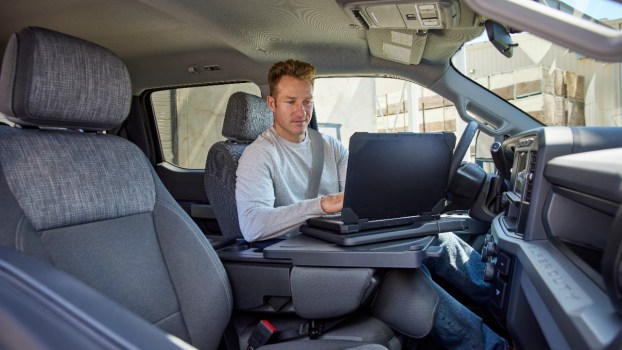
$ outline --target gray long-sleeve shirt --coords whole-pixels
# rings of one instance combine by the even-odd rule
[[[312,199],[305,199],[305,195],[311,175],[312,149],[309,136],[302,143],[292,143],[278,136],[273,127],[263,133],[250,145],[245,150],[240,159],[236,174],[236,199],[240,228],[247,242],[269,239],[295,232],[309,218],[325,214],[321,209],[320,200],[321,196],[344,191],[348,152],[344,145],[329,135],[323,135],[324,164],[318,193],[320,197]]]

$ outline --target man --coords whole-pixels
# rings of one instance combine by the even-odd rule
[[[292,60],[274,64],[268,75],[270,92],[266,102],[274,115],[274,125],[258,137],[242,154],[236,174],[236,198],[241,231],[248,242],[274,238],[296,232],[307,219],[324,214],[339,212],[342,208],[348,153],[342,144],[328,135],[314,136],[317,131],[307,128],[311,118],[313,107],[313,84],[316,69],[308,63]],[[431,334],[438,342],[448,348],[457,349],[507,349],[507,342],[488,328],[479,318],[432,281],[440,299],[437,316]],[[444,254],[440,257],[426,260],[424,265],[476,301],[486,305],[490,286],[482,281],[483,267],[478,253],[452,233],[441,233],[438,238]],[[324,164],[316,194],[309,195],[309,184],[319,180],[314,178],[312,149],[314,140],[321,142],[324,155]],[[421,269],[429,275],[425,266]]]
[[[257,140],[246,148],[239,161],[236,184],[236,198],[241,231],[248,242],[279,237],[296,231],[305,220],[324,214],[339,212],[342,208],[348,152],[339,141],[328,135],[322,135],[324,155],[324,165],[317,194],[310,198],[305,198],[312,166],[312,152],[311,137],[307,137],[307,132],[318,132],[307,128],[313,111],[313,80],[315,76],[315,68],[309,64],[290,60],[273,65],[269,75],[270,94],[267,98],[267,105],[274,115],[274,126],[259,136]]]

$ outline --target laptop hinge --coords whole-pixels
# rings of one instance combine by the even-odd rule
[[[360,222],[360,220],[357,214],[350,208],[346,208],[344,207],[341,212],[341,219],[344,223],[349,224],[355,224]]]
[[[443,212],[445,208],[448,203],[446,198],[442,198],[442,199],[438,201],[436,205],[433,207],[431,211],[422,213],[421,216],[427,216],[425,215],[434,216],[439,215]]]

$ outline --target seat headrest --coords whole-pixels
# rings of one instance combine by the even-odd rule
[[[226,110],[223,125],[222,135],[228,139],[237,142],[249,143],[256,139],[261,133],[269,128],[273,123],[273,114],[268,107],[266,101],[260,97],[243,92],[236,92],[230,96]]]
[[[13,34],[7,46],[0,75],[0,111],[17,124],[36,126],[45,126],[82,129],[87,130],[108,130],[120,125],[128,115],[132,95],[129,75],[125,64],[113,53],[109,50],[84,40],[43,28],[29,27]]]

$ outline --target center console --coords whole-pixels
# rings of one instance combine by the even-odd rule
[[[428,333],[432,322],[420,322],[417,316],[427,320],[431,320],[438,297],[425,281],[425,276],[418,269],[426,258],[440,255],[440,247],[434,245],[435,235],[400,239],[350,246],[343,246],[302,234],[258,244],[240,241],[216,250],[227,272],[232,289],[236,312],[251,317],[267,317],[272,321],[281,322],[283,318],[294,317],[319,321],[343,318],[373,309],[374,316],[388,325],[406,334],[418,334],[422,336]],[[395,311],[410,307],[418,307],[418,312],[399,316]],[[420,288],[420,292],[413,295],[414,288]]]
[[[268,247],[258,247],[243,241],[218,250],[218,254],[228,273],[234,292],[235,304],[238,308],[257,311],[283,311],[274,309],[266,300],[291,298],[291,270],[295,267],[307,267],[331,269],[360,268],[375,270],[385,268],[419,268],[426,257],[440,255],[440,247],[433,245],[435,236],[430,236],[346,247],[300,234],[293,237],[274,241]]]
[[[502,220],[508,231],[523,236],[525,231],[530,204],[532,199],[538,154],[539,139],[537,134],[532,134],[519,138],[511,148],[514,152],[509,191],[505,193],[508,204],[505,214]]]
[[[444,216],[437,220],[437,230],[412,236],[404,236],[398,232],[394,235],[390,235],[383,231],[385,239],[371,243],[364,243],[352,245],[342,245],[303,234],[298,234],[291,237],[264,242],[251,243],[241,240],[219,248],[217,252],[227,271],[232,287],[237,310],[267,312],[300,312],[301,307],[295,303],[297,296],[291,294],[302,289],[295,286],[295,275],[312,275],[306,279],[316,281],[315,285],[307,286],[303,289],[314,289],[317,295],[324,293],[326,288],[330,288],[332,305],[342,305],[353,299],[354,294],[358,298],[372,292],[388,269],[418,269],[426,258],[440,256],[441,248],[435,244],[437,233],[460,222],[458,233],[486,232],[488,225],[483,229],[482,223],[467,216],[461,217],[455,216]],[[339,288],[341,284],[357,285],[362,275],[368,275],[370,283],[365,284],[360,290],[350,288]],[[318,281],[327,279],[337,281],[330,286],[320,286]]]

